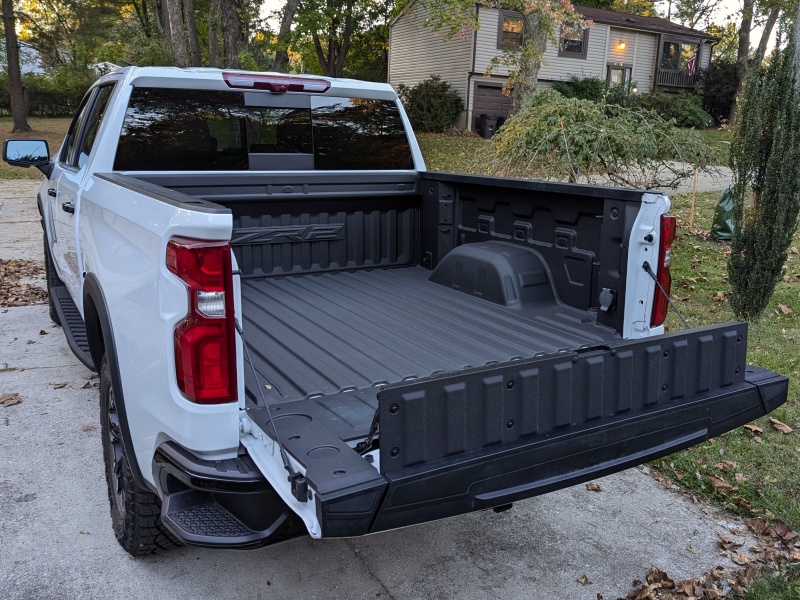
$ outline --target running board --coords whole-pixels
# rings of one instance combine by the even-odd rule
[[[88,342],[85,324],[78,309],[69,294],[65,286],[58,286],[48,290],[53,298],[55,308],[60,320],[68,345],[76,357],[90,370],[97,371],[92,358]]]

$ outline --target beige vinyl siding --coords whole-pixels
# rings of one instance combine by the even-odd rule
[[[561,80],[568,81],[573,75],[577,77],[593,77],[605,79],[606,48],[609,26],[601,24],[596,24],[588,31],[588,45],[586,58],[558,57],[558,49],[555,44],[548,42],[543,58],[543,64],[538,75],[540,79],[551,81]]]
[[[480,74],[484,74],[490,66],[492,60],[502,54],[502,50],[497,48],[498,34],[500,11],[496,9],[480,8],[479,21],[480,25],[476,33],[477,37],[477,43],[475,55],[475,65],[474,72]],[[493,69],[492,74],[504,76],[508,75],[509,69],[505,66],[499,65]]]
[[[639,92],[650,92],[653,88],[654,80],[655,64],[657,53],[658,35],[644,32],[636,32],[635,55],[633,62],[632,81],[636,82]]]
[[[633,65],[636,48],[636,40],[637,36],[635,31],[611,27],[610,29],[607,59],[607,63],[619,63],[623,65]],[[624,49],[620,49],[620,42],[625,44]]]
[[[416,3],[396,20],[390,29],[390,45],[388,81],[396,89],[399,84],[404,84],[410,87],[418,84],[432,75],[438,75],[446,82],[466,101],[467,76],[470,67],[472,50],[472,33],[467,33],[465,38],[456,38],[446,41],[443,35],[435,33],[423,25],[428,13],[423,7]]]
[[[709,43],[703,43],[700,48],[700,70],[704,70],[707,69],[710,63],[712,45]]]

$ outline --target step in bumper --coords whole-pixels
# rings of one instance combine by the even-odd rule
[[[158,447],[153,460],[153,471],[162,499],[161,518],[166,527],[184,543],[199,546],[225,548],[255,548],[279,542],[306,532],[303,523],[285,504],[246,454],[225,461],[208,461],[200,459],[173,442],[168,442]]]

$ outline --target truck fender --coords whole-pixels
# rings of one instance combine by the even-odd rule
[[[112,380],[117,411],[120,419],[123,446],[134,480],[138,486],[156,492],[152,485],[142,476],[136,456],[129,429],[123,388],[122,386],[113,332],[105,298],[100,285],[93,273],[86,273],[83,288],[83,300],[84,318],[91,355],[95,365],[101,365],[103,353],[107,355]]]

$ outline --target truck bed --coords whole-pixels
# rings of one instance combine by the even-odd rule
[[[420,266],[244,280],[242,284],[243,317],[246,335],[258,375],[273,386],[276,401],[294,400],[404,381],[442,372],[449,372],[608,343],[618,337],[612,329],[596,324],[592,312],[566,307],[553,299],[510,308],[430,281],[431,271]],[[248,378],[248,391],[253,395],[253,378]]]

